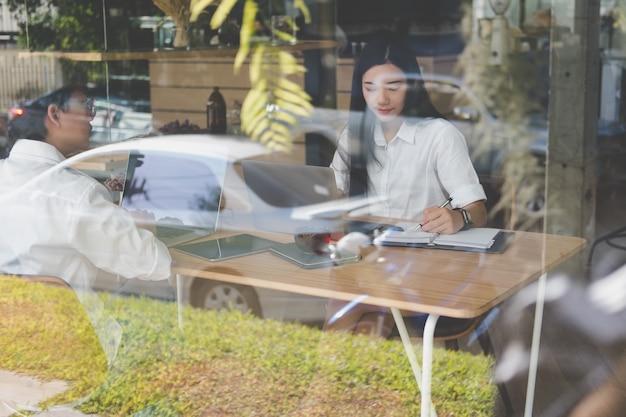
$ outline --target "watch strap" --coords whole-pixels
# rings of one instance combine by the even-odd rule
[[[460,211],[464,222],[464,226],[459,230],[466,230],[472,227],[473,223],[471,217],[471,216],[468,212],[468,211],[462,208],[456,208],[453,210]]]

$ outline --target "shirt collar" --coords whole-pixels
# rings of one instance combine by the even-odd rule
[[[25,159],[44,163],[57,164],[66,159],[54,146],[42,141],[26,139],[19,139],[13,146],[10,152],[9,159]]]
[[[397,139],[405,142],[409,144],[414,144],[416,135],[415,134],[419,124],[419,122],[413,123],[407,123],[405,120],[400,127],[400,128],[391,142]],[[387,144],[382,129],[382,127],[379,121],[377,121],[374,130],[374,141],[376,145],[381,146],[386,146]]]

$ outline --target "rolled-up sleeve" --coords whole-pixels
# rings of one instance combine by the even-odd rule
[[[436,141],[438,149],[437,169],[440,180],[446,190],[453,199],[452,207],[462,207],[479,200],[486,200],[486,196],[483,188],[479,180],[469,155],[466,142],[463,134],[449,123],[441,123],[439,132],[437,134],[441,137]]]

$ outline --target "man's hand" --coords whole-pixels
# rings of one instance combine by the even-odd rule
[[[156,235],[156,219],[154,214],[149,212],[145,210],[141,210],[137,209],[130,212],[137,227],[150,231],[152,234]]]

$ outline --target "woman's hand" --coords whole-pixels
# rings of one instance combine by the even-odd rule
[[[450,234],[456,233],[459,230],[464,226],[464,222],[461,213],[445,208],[434,206],[424,210],[424,216],[421,222],[423,231],[431,233]]]
[[[423,230],[430,233],[451,234],[455,233],[462,229],[465,225],[462,213],[458,210],[454,210],[434,206],[424,210],[424,216],[421,222]],[[487,212],[483,201],[476,201],[463,207],[466,211],[470,212],[473,224],[473,227],[484,227],[487,220]]]

